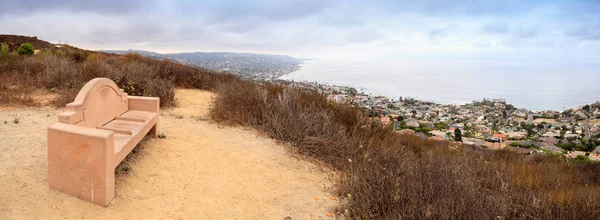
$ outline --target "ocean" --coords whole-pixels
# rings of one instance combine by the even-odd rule
[[[300,70],[281,77],[283,79],[297,81],[315,81],[329,84],[351,86],[370,95],[384,95],[391,99],[397,100],[400,96],[446,104],[462,104],[485,98],[502,98],[519,108],[524,108],[532,110],[561,110],[573,108],[600,100],[600,65],[591,63],[558,64],[550,62],[542,63],[520,62],[468,61],[436,62],[438,63],[414,61],[360,61],[310,60],[301,65]]]

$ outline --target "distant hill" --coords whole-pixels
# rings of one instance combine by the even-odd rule
[[[21,44],[25,43],[29,43],[33,45],[35,50],[40,49],[52,49],[56,47],[54,44],[41,40],[37,39],[37,37],[32,37],[16,35],[0,35],[0,43],[7,43],[9,47],[9,50],[12,51],[17,50],[17,49]]]
[[[154,52],[139,50],[104,50],[101,52],[120,54],[133,53],[137,53],[148,57],[174,60],[181,63],[219,71],[230,72],[249,79],[268,80],[290,73],[299,69],[299,65],[303,61],[293,57],[282,55],[264,54],[242,53],[220,52],[208,52],[176,53],[162,54]]]
[[[164,55],[166,54],[162,54],[154,52],[141,50],[135,50],[129,49],[131,50],[101,50],[101,52],[116,54],[123,55],[123,54],[132,53],[136,53],[145,56],[149,57],[164,58],[168,58]]]

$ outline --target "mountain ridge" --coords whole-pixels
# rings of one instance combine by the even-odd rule
[[[271,80],[283,75],[293,72],[299,69],[299,65],[305,60],[298,59],[287,55],[273,54],[244,53],[226,52],[195,52],[173,53],[159,53],[151,51],[130,49],[128,50],[100,50],[100,52],[119,54],[136,53],[150,58],[169,59],[185,64],[224,72],[230,72],[248,79],[259,80]]]

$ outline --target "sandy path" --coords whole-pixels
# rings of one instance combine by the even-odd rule
[[[203,119],[208,110],[211,93],[197,90],[179,90],[177,94],[181,107],[162,112],[163,129],[167,135],[167,139],[151,139],[131,166],[133,171],[129,175],[117,177],[116,196],[107,208],[88,203],[48,188],[47,184],[46,127],[56,121],[56,114],[61,111],[50,108],[22,109],[0,109],[0,219],[88,219],[92,218],[109,219],[283,219],[288,216],[294,219],[327,219],[327,213],[337,205],[328,191],[331,185],[330,176],[315,165],[289,155],[284,147],[250,129],[224,127],[208,122]],[[15,117],[19,118],[18,125],[13,122]]]

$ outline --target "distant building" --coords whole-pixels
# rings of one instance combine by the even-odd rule
[[[429,140],[441,141],[445,141],[447,140],[443,137],[437,136],[434,136],[426,138]]]
[[[570,123],[574,121],[574,118],[572,117],[561,117],[556,120],[563,123]]]
[[[497,133],[492,135],[492,140],[500,142],[505,142],[507,139],[508,138],[507,135],[503,134],[502,134]]]
[[[527,133],[525,132],[508,132],[507,135],[509,138],[516,139],[524,139],[526,137]]]
[[[390,118],[386,116],[384,116],[380,118],[380,121],[383,126],[386,126],[390,124]]]
[[[416,132],[410,129],[403,129],[401,130],[396,131],[397,133],[402,134],[412,134]]]
[[[561,135],[560,133],[556,132],[547,132],[542,135],[544,137],[560,137]]]
[[[416,119],[412,118],[410,118],[406,120],[406,126],[411,127],[419,127],[419,123]]]

